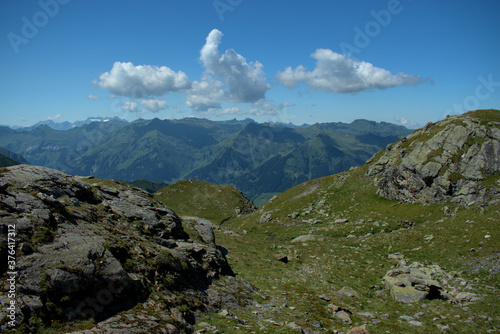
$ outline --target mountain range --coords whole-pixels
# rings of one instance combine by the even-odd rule
[[[285,191],[257,208],[235,187],[183,179],[152,194],[120,181],[84,176],[74,176],[49,168],[23,164],[0,169],[0,254],[4,258],[14,253],[17,275],[12,273],[13,263],[5,261],[0,266],[0,272],[6,288],[0,291],[0,304],[18,306],[13,312],[4,307],[0,312],[0,331],[12,333],[319,333],[371,334],[394,333],[496,333],[500,328],[499,280],[500,258],[498,219],[500,212],[500,110],[478,110],[428,124],[382,149],[364,164],[344,172],[307,181]]]
[[[357,120],[349,124],[341,123],[325,123],[295,127],[283,124],[257,123],[249,119],[216,122],[204,119],[188,118],[177,120],[138,120],[131,123],[117,118],[111,118],[80,123],[65,130],[58,130],[44,124],[36,127],[17,130],[0,126],[0,146],[21,155],[31,163],[60,170],[77,175],[92,175],[102,178],[130,181],[145,179],[150,181],[171,183],[183,179],[194,179],[219,184],[231,184],[242,190],[248,197],[260,204],[275,195],[299,183],[319,177],[344,171],[362,164],[375,153],[389,144],[410,133],[405,127],[383,122],[379,123],[365,120]]]
[[[128,121],[121,119],[117,117],[88,117],[86,120],[76,121],[72,123],[67,121],[61,122],[57,122],[53,120],[47,120],[38,122],[33,125],[24,127],[25,126],[21,126],[15,125],[9,127],[16,130],[27,131],[35,129],[40,126],[44,125],[49,127],[55,130],[62,130],[62,131],[71,129],[76,127],[80,127],[94,122],[104,122],[102,123],[108,122],[111,120],[117,121],[121,121],[127,123]]]

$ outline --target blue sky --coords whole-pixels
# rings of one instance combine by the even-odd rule
[[[358,118],[397,123],[413,127],[441,119],[449,113],[460,113],[471,109],[500,108],[500,2],[495,0],[466,1],[462,0],[307,1],[217,0],[149,1],[111,0],[104,1],[52,0],[29,1],[5,0],[0,3],[0,100],[1,124],[28,126],[47,119],[72,122],[95,116],[117,116],[123,119],[204,117],[214,120],[253,118],[258,121],[291,122],[296,124],[322,122],[350,122]]]

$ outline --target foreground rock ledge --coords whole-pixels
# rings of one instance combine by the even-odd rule
[[[78,178],[48,168],[26,165],[20,165],[2,169],[0,175],[1,258],[7,258],[7,237],[8,225],[14,225],[16,230],[16,270],[19,274],[16,282],[17,324],[22,330],[31,331],[54,320],[67,321],[90,318],[101,321],[128,309],[130,318],[148,321],[152,329],[162,323],[176,329],[189,330],[198,312],[214,311],[228,302],[241,305],[225,292],[224,284],[212,285],[216,280],[233,272],[215,243],[201,243],[192,241],[183,229],[181,219],[172,211],[153,199],[148,193],[116,181]],[[237,280],[231,284],[241,287],[237,293],[248,292],[252,289]],[[1,289],[0,300],[4,305],[10,301],[5,289]],[[2,262],[0,272],[6,283],[8,267]],[[2,330],[6,329],[6,313],[0,313]]]

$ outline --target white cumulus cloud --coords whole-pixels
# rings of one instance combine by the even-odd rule
[[[296,88],[301,81],[311,87],[311,90],[335,93],[352,93],[370,89],[380,89],[403,85],[412,85],[420,83],[426,80],[420,76],[416,76],[402,73],[394,74],[385,69],[376,67],[370,63],[353,59],[327,49],[318,49],[310,56],[316,60],[316,66],[312,71],[308,71],[305,67],[301,65],[294,69],[287,67],[284,71],[276,73],[276,78],[285,86],[289,88]]]
[[[224,84],[228,86],[228,91],[225,91],[224,99],[233,102],[253,103],[265,97],[265,93],[270,89],[270,85],[266,81],[263,69],[263,65],[257,61],[248,63],[244,57],[237,53],[232,49],[226,50],[224,54],[220,55],[218,47],[221,41],[223,34],[218,29],[213,29],[206,38],[206,43],[202,48],[200,54],[200,60],[206,69],[206,73],[212,75],[221,80]]]
[[[188,91],[186,101],[186,105],[191,108],[197,111],[206,111],[212,109],[216,109],[220,108],[221,104],[224,94],[224,84],[219,81],[214,79],[208,75],[204,75],[200,81],[196,81],[192,83],[192,88]]]
[[[271,87],[266,81],[263,65],[259,61],[249,62],[241,55],[230,49],[221,54],[219,48],[223,34],[218,29],[214,29],[207,35],[205,43],[200,51],[200,62],[204,68],[203,73],[200,80],[191,82],[183,71],[175,71],[165,66],[141,65],[137,66],[129,62],[115,62],[109,72],[102,73],[97,80],[93,81],[97,87],[108,90],[114,96],[122,96],[144,100],[140,102],[147,110],[155,112],[167,106],[154,101],[149,98],[163,96],[171,92],[179,92],[186,95],[186,105],[198,112],[203,112],[220,109],[222,100],[234,103],[254,103],[265,98],[265,94]],[[133,108],[137,111],[139,104],[133,107],[130,103],[124,106],[128,109]],[[94,100],[96,96],[88,95],[87,98]]]
[[[160,96],[172,92],[182,91],[190,88],[191,84],[186,74],[181,71],[176,72],[165,66],[160,67],[148,65],[142,65],[136,66],[129,62],[115,62],[110,72],[106,72],[100,75],[99,80],[96,84],[98,87],[107,89],[112,93],[118,95],[137,98],[143,98],[149,96]]]
[[[160,111],[161,110],[166,109],[169,107],[166,101],[165,100],[151,99],[143,99],[145,100],[141,100],[140,104],[144,106],[147,110],[155,113]]]

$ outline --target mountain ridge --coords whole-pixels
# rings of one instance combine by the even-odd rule
[[[156,120],[138,120],[127,124],[115,118],[105,122],[94,122],[63,131],[55,130],[44,124],[32,130],[19,131],[0,127],[0,146],[21,154],[35,164],[57,169],[74,174],[129,181],[144,179],[154,182],[172,183],[182,179],[196,179],[213,183],[234,185],[253,199],[260,197],[261,204],[271,196],[303,181],[345,170],[362,163],[392,140],[410,133],[408,129],[392,124],[358,120],[351,124],[337,123],[316,124],[304,127],[290,127],[267,123],[256,123],[249,119],[217,122],[205,119],[189,118],[178,120]],[[258,181],[261,176],[279,178],[283,175],[287,180],[281,184]],[[297,149],[307,141],[310,148],[317,153],[308,155],[307,148]],[[323,145],[327,137],[333,138],[327,145]],[[247,180],[253,180],[252,185],[247,187]],[[278,169],[285,166],[287,173]],[[268,184],[276,184],[273,189]]]
[[[2,147],[0,147],[0,167],[6,167],[18,164],[29,164],[29,162],[20,155],[10,151]]]

